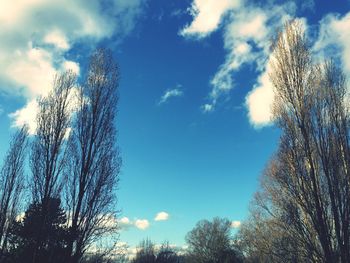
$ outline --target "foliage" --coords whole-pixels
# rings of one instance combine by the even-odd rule
[[[45,209],[42,203],[32,203],[29,207],[21,221],[16,221],[10,231],[9,243],[8,262],[27,262],[32,259],[35,262],[53,262],[61,262],[60,258],[64,255],[69,236],[67,228],[65,227],[66,221],[66,215],[60,205],[60,199],[52,198],[47,201],[47,211],[44,212]]]

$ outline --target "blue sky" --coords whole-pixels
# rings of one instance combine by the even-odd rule
[[[181,246],[185,244],[184,237],[198,220],[226,217],[234,222],[233,229],[247,216],[250,201],[259,183],[259,176],[276,148],[280,131],[272,125],[270,108],[273,100],[273,92],[268,78],[270,53],[269,46],[271,38],[287,19],[296,18],[300,20],[312,40],[310,44],[316,60],[322,60],[325,55],[341,62],[345,72],[350,73],[350,0],[316,1],[301,1],[197,0],[105,0],[77,1],[61,0],[2,0],[0,15],[0,124],[0,158],[5,153],[10,133],[19,125],[27,122],[34,132],[35,125],[36,97],[48,94],[54,73],[73,68],[78,73],[83,72],[90,52],[96,47],[103,46],[111,49],[120,68],[121,75],[117,125],[119,131],[118,142],[123,160],[123,164],[118,192],[122,241],[133,247],[142,239],[148,237],[159,243],[166,239],[171,243]]]

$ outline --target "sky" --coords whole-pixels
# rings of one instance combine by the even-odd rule
[[[118,189],[119,223],[121,227],[120,240],[134,248],[143,238],[151,238],[156,244],[166,240],[180,247],[185,245],[185,236],[200,219],[211,219],[216,216],[231,219],[233,233],[248,216],[250,202],[259,185],[259,178],[266,164],[276,149],[279,138],[279,130],[271,121],[271,107],[273,100],[273,91],[269,78],[270,45],[271,40],[284,23],[294,18],[300,20],[310,40],[310,46],[316,61],[331,58],[339,62],[346,74],[350,76],[350,0],[319,1],[307,0],[283,1],[219,0],[0,0],[0,158],[4,156],[10,136],[16,128],[25,123],[29,124],[31,133],[35,132],[36,97],[45,95],[50,91],[54,74],[69,69],[81,76],[91,53],[97,46],[111,49],[120,71],[118,115],[116,123],[118,130],[118,144],[123,161]]]

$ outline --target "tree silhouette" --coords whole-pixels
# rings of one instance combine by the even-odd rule
[[[27,136],[28,134],[28,127],[23,127],[15,133],[10,144],[10,148],[6,154],[3,166],[0,175],[0,261],[1,263],[2,254],[6,251],[7,247],[8,231],[20,210],[21,205],[20,200],[23,196],[23,191],[25,186],[24,173],[24,163],[28,140]]]
[[[137,252],[135,258],[131,261],[134,263],[178,263],[180,262],[180,258],[177,254],[170,246],[168,242],[163,243],[158,251],[157,250],[151,240],[147,239],[142,241],[141,241],[137,249]]]
[[[100,49],[91,56],[88,72],[84,83],[77,88],[76,106],[77,110],[73,120],[71,133],[68,141],[70,157],[66,169],[66,191],[67,210],[69,214],[69,219],[72,223],[71,227],[72,239],[69,244],[68,255],[70,262],[77,263],[92,243],[104,235],[116,235],[118,230],[116,224],[105,224],[106,219],[116,217],[116,189],[121,162],[116,144],[116,135],[115,120],[118,97],[118,69],[109,51]],[[105,249],[111,249],[113,246]]]
[[[160,249],[157,254],[155,263],[179,263],[180,261],[180,260],[177,254],[171,247],[169,244],[169,242],[164,242],[160,248]]]
[[[35,256],[36,262],[39,263],[50,262],[54,263],[62,262],[62,255],[64,255],[67,245],[68,237],[68,233],[66,225],[66,215],[60,205],[61,201],[57,198],[51,198],[44,203],[48,205],[45,210],[42,203],[35,202],[31,204],[25,214],[23,219],[14,223],[10,231],[9,242],[11,245],[9,248],[8,262],[26,262]]]
[[[63,176],[62,172],[65,165],[67,153],[66,142],[65,138],[67,134],[70,122],[71,109],[69,105],[71,90],[75,84],[76,79],[76,75],[69,71],[55,77],[52,89],[47,96],[43,97],[38,100],[39,110],[37,116],[37,124],[36,133],[31,143],[30,166],[32,173],[31,184],[32,198],[37,205],[42,204],[42,210],[41,212],[43,217],[51,217],[48,213],[48,202],[54,198],[59,198],[61,193]],[[38,240],[36,244],[39,245],[44,242],[44,224],[42,229],[38,227]],[[33,263],[37,263],[36,255],[40,248],[35,246],[32,261]],[[40,241],[41,236],[43,236],[43,240]]]

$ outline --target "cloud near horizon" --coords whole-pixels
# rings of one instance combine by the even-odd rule
[[[127,217],[123,217],[119,219],[118,218],[118,223],[121,229],[123,230],[127,230],[131,227],[135,227],[141,230],[143,230],[147,229],[150,225],[149,221],[146,219],[136,219],[133,221],[131,220]]]
[[[154,219],[156,221],[165,221],[169,219],[169,214],[166,212],[162,211],[162,212],[157,213]]]
[[[134,224],[137,228],[143,230],[147,229],[150,225],[149,221],[146,219],[137,219]]]
[[[126,230],[130,228],[131,227],[135,227],[141,230],[144,230],[150,227],[151,224],[150,223],[148,219],[142,219],[136,218],[133,220],[131,220],[127,217],[125,216],[117,220],[118,223],[120,228],[124,230]],[[166,211],[161,211],[156,214],[154,218],[154,221],[158,222],[159,221],[165,221],[169,219],[170,217],[169,213],[165,212]]]

